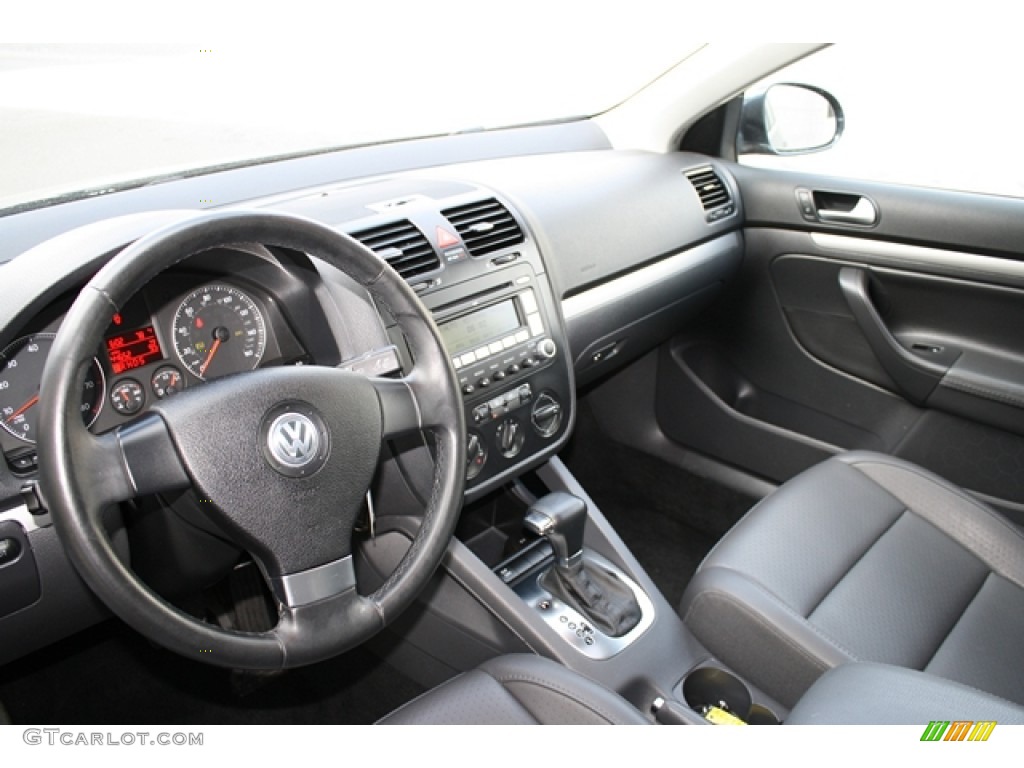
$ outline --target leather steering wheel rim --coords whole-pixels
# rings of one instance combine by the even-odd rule
[[[87,584],[122,619],[159,644],[210,663],[239,669],[279,669],[316,662],[361,644],[412,603],[441,562],[455,528],[464,492],[465,424],[457,380],[432,317],[401,277],[364,245],[317,222],[280,212],[225,211],[201,214],[152,233],[119,252],[83,289],[61,326],[46,365],[40,390],[40,486],[67,554]],[[272,584],[316,583],[317,589],[303,597],[285,589],[278,593],[280,623],[268,633],[248,633],[222,629],[190,616],[157,596],[117,556],[103,528],[102,509],[126,498],[186,481],[200,490],[201,466],[189,458],[198,443],[190,438],[189,425],[202,398],[242,398],[233,391],[240,388],[257,400],[318,401],[335,452],[317,476],[353,499],[372,474],[346,473],[345,463],[377,466],[377,455],[369,456],[374,433],[378,443],[401,431],[428,430],[434,433],[435,465],[432,487],[419,533],[392,575],[371,595],[361,596],[354,584],[309,577],[329,568],[335,578],[342,559],[316,563],[318,541],[291,543],[279,558],[263,520],[247,520],[237,529]],[[302,252],[342,270],[391,313],[404,333],[414,365],[401,380],[371,380],[356,374],[318,367],[261,369],[209,382],[170,398],[134,426],[96,437],[86,430],[75,404],[80,401],[82,374],[100,344],[113,315],[152,278],[185,258],[212,248],[248,241]],[[239,476],[224,479],[226,486],[265,483],[296,498],[309,498],[314,478],[283,479],[261,465],[256,479],[236,467]],[[344,454],[351,424],[367,433],[362,453]],[[253,470],[259,437],[244,438],[240,466]],[[331,526],[329,499],[316,498],[322,525]],[[349,531],[336,531],[338,554]],[[337,525],[350,527],[355,511]]]

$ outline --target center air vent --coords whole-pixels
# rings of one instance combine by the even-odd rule
[[[735,211],[730,193],[720,176],[709,166],[685,172],[686,177],[690,181],[697,193],[704,210],[709,212],[705,218],[710,222],[730,215]]]
[[[481,256],[524,241],[523,232],[511,214],[500,202],[494,198],[441,211],[443,215],[451,222],[464,242],[467,249],[473,256]]]
[[[440,267],[440,259],[424,235],[408,219],[354,233],[351,235],[368,247],[385,260],[406,280],[435,270]]]

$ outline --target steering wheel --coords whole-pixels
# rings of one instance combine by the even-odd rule
[[[432,317],[397,273],[364,245],[317,222],[284,213],[233,211],[201,214],[142,238],[115,256],[82,290],[58,332],[42,378],[39,453],[41,486],[55,526],[71,561],[89,586],[118,616],[154,641],[181,654],[230,668],[272,670],[309,664],[343,652],[373,635],[411,603],[440,563],[455,528],[464,491],[465,422],[456,378]],[[307,253],[342,270],[391,313],[404,332],[414,364],[401,379],[372,378],[334,368],[313,366],[260,369],[212,381],[158,402],[140,419],[98,437],[86,430],[78,408],[84,372],[114,315],[149,279],[190,255],[219,246],[254,241]],[[141,495],[191,486],[206,503],[201,506],[225,534],[254,557],[280,607],[275,628],[258,634],[226,630],[190,616],[157,596],[117,557],[103,528],[102,511],[111,505]],[[353,565],[353,529],[377,465],[383,440],[421,429],[434,433],[435,459],[432,487],[417,537],[391,576],[372,595],[360,595]]]

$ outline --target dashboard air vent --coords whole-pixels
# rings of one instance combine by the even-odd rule
[[[441,211],[443,215],[451,222],[464,242],[467,249],[473,256],[481,256],[524,241],[524,234],[510,212],[498,201],[494,198]]]
[[[423,233],[408,220],[404,220],[353,233],[352,236],[368,247],[385,260],[407,281],[416,276],[434,271],[440,267],[440,259]]]
[[[686,177],[690,181],[698,195],[704,210],[711,211],[706,217],[709,222],[731,215],[735,210],[729,190],[714,169],[710,167],[704,167],[685,172]]]

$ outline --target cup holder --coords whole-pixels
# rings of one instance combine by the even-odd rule
[[[754,704],[749,690],[743,682],[729,672],[715,667],[704,667],[692,671],[685,679],[682,689],[684,699],[689,706],[703,716],[710,707],[716,707],[725,711],[750,725],[772,725],[779,724],[779,720],[771,710],[761,704]]]
[[[768,708],[759,704],[754,704],[751,708],[748,716],[746,720],[748,725],[779,725],[780,721],[774,712]]]

